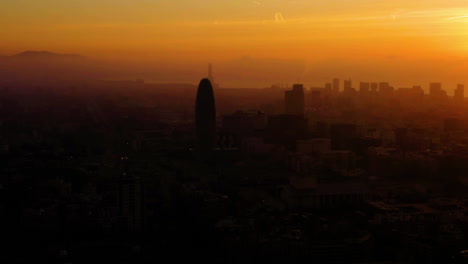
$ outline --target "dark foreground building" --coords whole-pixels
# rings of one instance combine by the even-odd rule
[[[216,134],[216,117],[215,102],[213,90],[210,80],[205,78],[206,79],[202,79],[199,85],[196,100],[196,125],[197,147],[198,151],[203,152],[208,152],[213,150],[215,142]]]

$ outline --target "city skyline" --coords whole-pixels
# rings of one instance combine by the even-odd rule
[[[377,0],[177,0],[17,0],[0,2],[0,168],[0,231],[5,250],[0,257],[8,263],[156,263],[167,259],[176,263],[270,263],[373,264],[468,263],[468,100],[464,95],[468,79],[468,32],[468,5],[460,0]]]

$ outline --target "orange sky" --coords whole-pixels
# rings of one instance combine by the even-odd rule
[[[442,81],[465,82],[463,71],[467,73],[468,41],[468,15],[468,7],[465,0],[329,0],[325,1],[303,0],[100,0],[17,0],[13,1],[0,1],[0,54],[7,55],[27,50],[45,50],[62,53],[77,53],[98,59],[130,60],[143,63],[170,62],[205,66],[209,61],[219,65],[219,81],[226,77],[225,83],[234,83],[231,71],[236,71],[235,65],[242,65],[242,58],[250,57],[252,64],[259,63],[257,81],[266,77],[265,85],[277,80],[260,71],[266,59],[275,59],[278,64],[290,65],[292,61],[302,68],[302,72],[290,72],[277,81],[290,82],[303,79],[312,84],[319,83],[333,76],[357,79],[374,79],[378,78],[399,79],[402,85],[418,82],[430,81],[431,77]]]

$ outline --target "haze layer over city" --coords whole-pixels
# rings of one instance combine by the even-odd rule
[[[69,54],[79,54],[102,63],[112,61],[105,68],[118,68],[123,71],[107,75],[112,78],[143,78],[155,81],[190,82],[205,73],[205,65],[209,62],[216,65],[218,78],[223,81],[225,87],[236,87],[261,88],[276,82],[300,82],[310,85],[318,85],[336,76],[356,80],[389,81],[403,87],[437,80],[452,85],[466,81],[467,61],[466,4],[460,0],[398,1],[343,0],[321,1],[287,1],[283,0],[261,1],[242,0],[234,1],[195,0],[175,1],[164,0],[72,1],[47,0],[43,1],[21,0],[0,2],[2,44],[0,48],[0,55],[12,55],[28,50],[40,50]]]

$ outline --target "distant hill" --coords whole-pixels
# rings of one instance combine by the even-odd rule
[[[75,54],[61,54],[45,51],[27,51],[14,55],[0,57],[0,85],[22,85],[27,86],[40,85],[49,85],[55,83],[70,83],[78,81],[99,79],[102,74],[102,70],[90,60],[83,56]]]
[[[45,58],[43,59],[52,58],[84,58],[83,56],[75,54],[59,54],[46,51],[26,51],[9,57],[16,58]]]

